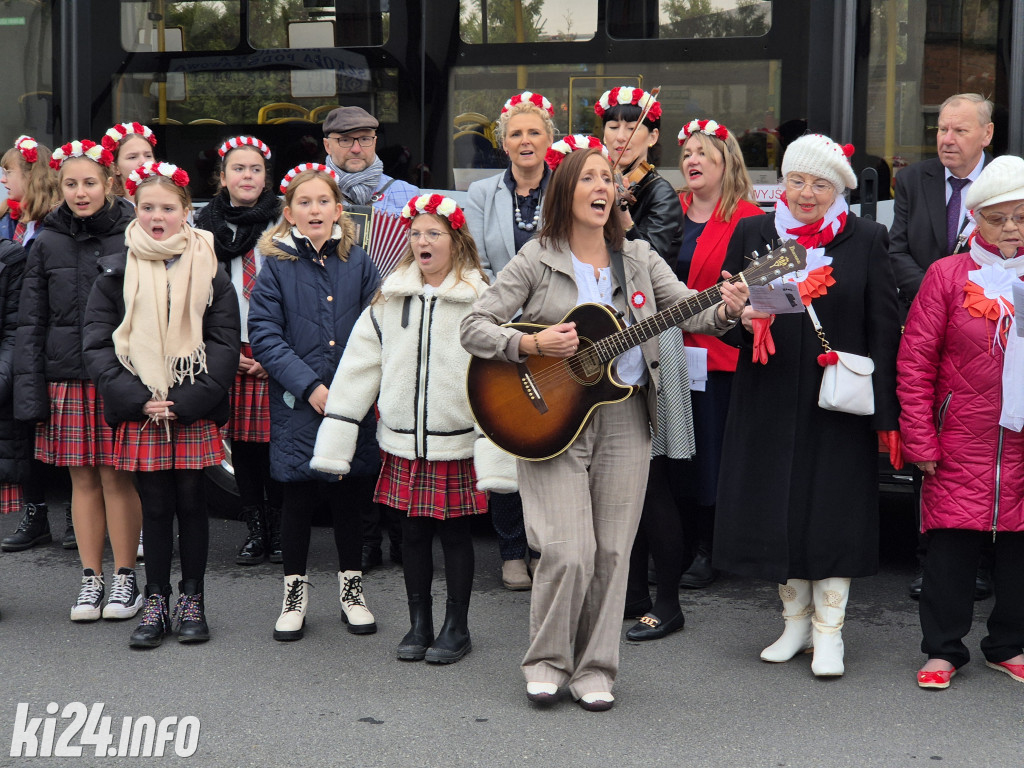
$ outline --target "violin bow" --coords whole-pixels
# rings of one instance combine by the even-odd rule
[[[650,99],[646,107],[643,108],[641,114],[637,120],[635,126],[626,143],[626,147],[630,144],[636,133],[646,117],[660,93],[661,87],[660,85],[650,91]],[[621,159],[623,153],[619,153],[619,157],[615,161],[612,168],[613,173],[618,170]]]

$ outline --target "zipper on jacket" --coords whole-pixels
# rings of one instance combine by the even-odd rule
[[[432,312],[434,297],[422,297],[423,302],[420,325],[419,366],[417,378],[416,433],[417,455],[423,458],[427,456],[426,437],[426,400],[430,334],[430,321],[429,317]]]
[[[1003,451],[1003,446],[1005,430],[1000,425],[999,434],[995,478],[995,495],[994,510],[992,528],[992,537],[994,542],[996,538],[998,518],[999,514],[999,506],[1001,486],[1001,463]]]

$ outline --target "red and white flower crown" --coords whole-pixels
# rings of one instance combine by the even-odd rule
[[[113,154],[105,148],[88,139],[83,139],[70,142],[58,148],[53,152],[49,165],[55,170],[59,170],[63,163],[70,159],[78,157],[85,157],[105,167],[109,167],[114,161]]]
[[[152,146],[156,146],[157,142],[156,138],[152,131],[149,127],[138,122],[118,124],[110,128],[104,135],[101,140],[102,146],[112,153],[116,153],[118,145],[123,139],[130,135],[138,135],[147,140]]]
[[[594,110],[598,117],[603,117],[606,111],[616,106],[623,105],[637,105],[643,110],[650,104],[650,108],[645,119],[652,121],[660,119],[662,112],[660,104],[647,92],[639,88],[625,87],[616,87],[604,93],[595,105]]]
[[[20,135],[14,143],[14,147],[19,150],[25,161],[30,164],[35,163],[38,158],[38,142],[33,138],[27,135]]]
[[[729,135],[728,129],[724,126],[711,119],[705,120],[693,119],[683,127],[678,136],[678,142],[681,147],[696,132],[711,136],[725,142]]]
[[[525,91],[520,94],[515,95],[508,99],[501,110],[502,114],[506,113],[513,107],[521,103],[531,103],[537,107],[545,111],[552,117],[554,117],[554,106],[541,94]]]
[[[334,180],[336,184],[340,184],[340,180],[334,170],[325,165],[317,163],[304,163],[294,167],[286,174],[282,180],[279,188],[281,193],[285,193],[288,187],[295,178],[301,173],[307,171],[313,171],[325,173],[331,176]]]
[[[186,187],[190,181],[186,172],[175,165],[164,162],[148,162],[142,164],[130,173],[125,183],[126,191],[134,197],[141,182],[145,179],[160,176],[168,178],[177,186]]]
[[[447,197],[436,194],[425,194],[414,197],[404,206],[401,212],[401,217],[406,227],[411,227],[412,220],[417,214],[426,213],[445,217],[453,230],[457,230],[464,226],[466,220],[463,212],[452,198]]]
[[[247,136],[243,135],[230,138],[223,143],[218,150],[218,154],[223,159],[230,150],[245,146],[250,146],[258,150],[264,157],[268,161],[271,157],[271,151],[268,145],[259,139],[252,136]]]
[[[554,171],[566,156],[573,151],[594,148],[600,148],[603,158],[611,160],[608,150],[600,140],[593,136],[577,134],[567,136],[551,145],[545,156],[545,161],[550,169]]]

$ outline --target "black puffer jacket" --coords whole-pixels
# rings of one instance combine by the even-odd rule
[[[116,357],[112,335],[125,316],[124,285],[126,253],[122,253],[102,258],[99,264],[102,271],[93,288],[86,311],[87,323],[84,336],[84,358],[89,372],[103,398],[105,419],[112,427],[122,422],[144,420],[143,405],[152,398],[150,391],[135,374],[128,371]],[[201,419],[210,419],[223,426],[229,417],[229,394],[238,364],[240,347],[240,321],[237,296],[224,268],[220,264],[213,280],[213,297],[203,319],[207,372],[171,388],[167,398],[175,404],[170,408],[181,424],[187,425]]]
[[[11,483],[21,483],[27,479],[33,444],[33,427],[30,423],[16,421],[13,417],[13,368],[15,356],[15,336],[17,328],[19,299],[26,259],[25,251],[21,246],[6,238],[0,240],[0,482]]]
[[[28,256],[20,301],[15,370],[15,418],[32,422],[45,421],[51,414],[46,382],[53,381],[89,379],[82,353],[86,304],[99,270],[97,263],[102,257],[121,253],[125,250],[124,230],[134,217],[134,207],[124,199],[117,198],[92,217],[83,219],[75,216],[65,203],[47,216]]]

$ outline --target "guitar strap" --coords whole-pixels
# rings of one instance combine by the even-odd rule
[[[624,298],[624,304],[626,308],[626,315],[628,323],[632,326],[633,320],[629,299],[627,293],[627,284],[625,278],[622,252],[619,250],[613,250],[609,250],[610,263],[614,276],[618,282]]]

